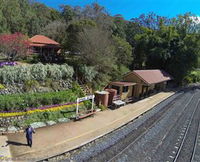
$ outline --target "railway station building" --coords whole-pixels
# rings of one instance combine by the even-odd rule
[[[128,73],[123,77],[123,81],[119,82],[111,82],[108,87],[117,90],[117,94],[120,96],[121,100],[125,100],[129,98],[139,98],[144,97],[156,92],[164,90],[166,88],[167,82],[173,79],[174,78],[164,71],[162,70],[157,69],[153,70],[135,70]]]

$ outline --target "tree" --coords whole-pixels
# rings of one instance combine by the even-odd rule
[[[119,15],[115,15],[113,19],[114,23],[112,30],[113,30],[113,35],[117,36],[121,38],[126,39],[126,29],[127,23],[124,19],[123,16],[118,14]]]
[[[159,29],[161,23],[165,25],[170,25],[171,23],[171,19],[166,18],[168,17],[164,17],[154,14],[156,13],[151,12],[147,14],[142,14],[138,17],[140,18],[132,18],[131,21],[135,23],[140,25],[140,26],[155,30]]]
[[[77,51],[77,47],[76,47],[77,45],[79,33],[82,32],[87,29],[93,28],[97,26],[95,22],[91,20],[85,19],[81,19],[83,20],[76,20],[72,21],[69,25],[67,29],[67,33],[64,44],[64,48],[72,53],[76,53],[80,51]]]
[[[113,36],[113,39],[115,47],[115,55],[117,59],[117,63],[119,66],[119,64],[123,65],[127,67],[129,67],[129,66],[132,62],[133,61],[132,52],[132,47],[126,40],[119,37]]]
[[[23,34],[19,33],[14,33],[16,34],[4,34],[0,35],[0,49],[2,53],[7,59],[8,61],[12,61],[16,60],[16,58],[22,57],[27,55],[28,53],[29,42],[27,38]]]
[[[116,60],[114,56],[114,47],[112,41],[111,41],[109,33],[105,31],[101,30],[97,28],[93,28],[89,29],[85,29],[81,32],[78,35],[78,41],[76,45],[76,48],[79,53],[80,51],[81,58],[85,64],[92,66],[94,66],[99,70],[97,71],[105,72],[107,73],[112,67],[114,64]]]
[[[60,6],[61,10],[61,14],[64,19],[67,23],[72,20],[77,16],[77,14],[74,9],[75,8],[70,7],[72,6],[66,5],[62,5]]]
[[[42,34],[49,37],[54,40],[55,40],[61,44],[65,43],[65,40],[67,36],[67,34],[66,30],[68,26],[64,21],[62,21],[56,20],[58,21],[54,21],[50,23],[42,29],[41,30],[41,34]]]
[[[198,59],[199,53],[199,36],[195,34],[184,33],[184,34],[179,31],[176,27],[172,26],[168,26],[161,24],[157,30],[153,30],[148,28],[144,28],[143,33],[136,35],[135,39],[136,41],[134,64],[139,66],[134,68],[160,69],[163,69],[169,72],[175,79],[179,83],[181,83],[186,75],[197,66]]]

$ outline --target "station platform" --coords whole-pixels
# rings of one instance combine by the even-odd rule
[[[116,129],[133,120],[142,114],[151,109],[156,105],[167,98],[174,94],[176,92],[161,92],[152,96],[131,104],[126,105],[114,110],[107,110],[102,112],[98,112],[92,117],[81,120],[75,122],[63,123],[51,126],[36,129],[36,133],[33,136],[33,144],[32,149],[26,145],[26,141],[25,134],[23,133],[8,134],[4,136],[0,136],[0,162],[1,160],[1,156],[11,158],[11,156],[14,160],[27,161],[35,161],[54,156],[55,155],[63,153],[79,147],[104,135]]]

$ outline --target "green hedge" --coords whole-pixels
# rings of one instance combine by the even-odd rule
[[[62,104],[60,103],[75,102],[77,98],[78,97],[83,96],[83,92],[81,90],[78,86],[79,85],[74,85],[72,89],[65,91],[54,92],[42,93],[25,94],[9,95],[0,95],[0,111],[9,111],[24,110],[27,108],[31,108],[43,106],[47,105]]]

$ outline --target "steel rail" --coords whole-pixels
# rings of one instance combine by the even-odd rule
[[[200,100],[200,99],[199,99],[196,105],[194,110],[190,119],[190,122],[188,124],[185,132],[182,140],[177,152],[174,159],[173,158],[173,162],[176,162],[178,159],[182,148],[185,141],[187,135],[190,127],[193,119],[196,111],[198,107]]]
[[[192,152],[192,156],[190,160],[192,162],[194,161],[196,150],[198,143],[198,139],[200,135],[200,120],[198,120],[198,128],[195,139],[195,144]]]
[[[123,153],[131,146],[135,143],[141,138],[153,127],[161,120],[162,120],[163,115],[159,117],[156,121],[157,122],[153,122],[155,123],[147,129],[145,130],[147,131],[145,131],[132,142],[128,145],[122,150],[106,162],[110,162]],[[184,111],[188,105],[189,105],[193,98],[194,98],[195,94],[193,94],[189,101],[184,107],[182,112],[184,112]],[[179,118],[178,118],[177,118],[176,122],[178,119],[180,119],[181,115],[180,114]],[[175,102],[177,99],[176,97]],[[167,106],[169,107],[172,105]]]

